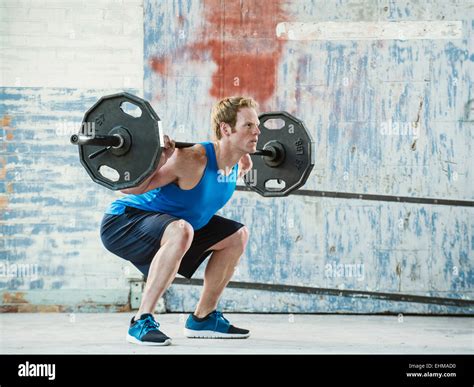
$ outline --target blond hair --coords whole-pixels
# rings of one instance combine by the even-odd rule
[[[237,113],[242,108],[252,108],[256,109],[258,106],[257,102],[253,99],[249,97],[234,96],[232,97],[227,97],[221,100],[214,105],[211,114],[212,128],[214,135],[217,140],[220,140],[222,137],[220,129],[220,123],[224,122],[230,125],[232,131],[234,131],[237,119]]]

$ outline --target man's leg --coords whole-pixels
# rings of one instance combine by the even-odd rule
[[[249,234],[248,229],[244,226],[233,234],[208,249],[213,251],[205,270],[203,288],[199,302],[194,313],[195,316],[201,318],[205,316],[216,309],[220,296],[230,280],[247,244]]]
[[[174,279],[178,270],[182,258],[191,245],[193,238],[193,229],[191,225],[183,220],[179,220],[171,223],[167,226],[161,240],[161,246],[154,258],[150,266],[146,283],[142,296],[140,307],[135,317],[135,320],[139,319],[142,314],[147,313],[153,314],[157,302]]]

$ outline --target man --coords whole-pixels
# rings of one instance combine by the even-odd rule
[[[247,338],[250,331],[235,327],[216,309],[218,301],[245,249],[248,238],[248,229],[240,223],[214,214],[225,205],[234,192],[237,178],[248,172],[253,167],[249,154],[255,152],[258,138],[260,133],[256,102],[252,98],[230,97],[222,100],[214,106],[211,117],[215,141],[199,143],[189,148],[175,149],[174,143],[165,135],[165,144],[158,167],[150,177],[139,186],[122,191],[128,195],[113,202],[106,211],[101,226],[101,237],[105,247],[113,253],[133,263],[147,278],[139,310],[131,321],[127,341],[142,345],[168,345],[172,340],[159,330],[159,325],[152,315],[157,302],[178,273],[189,279],[204,260],[212,253],[205,270],[203,289],[194,313],[190,314],[185,325],[185,336],[197,338]]]

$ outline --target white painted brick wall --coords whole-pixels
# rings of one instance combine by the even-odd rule
[[[0,86],[13,87],[50,87],[95,89],[122,88],[143,90],[143,0],[96,0],[92,1],[80,0],[0,0]]]
[[[131,278],[141,278],[140,273],[129,264],[108,252],[102,246],[98,232],[103,211],[118,194],[100,187],[92,182],[79,162],[76,149],[69,144],[69,136],[79,128],[84,112],[103,95],[125,90],[141,96],[143,88],[143,0],[0,0],[0,141],[2,148],[0,155],[0,214],[6,219],[0,240],[0,265],[6,262],[37,265],[44,271],[36,278],[0,273],[0,295],[5,300],[8,294],[22,294],[24,301],[17,302],[13,299],[0,305],[0,310],[21,311],[48,310],[126,310],[128,304]]]

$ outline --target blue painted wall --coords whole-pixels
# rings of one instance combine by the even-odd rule
[[[79,130],[84,112],[104,94],[110,94],[110,90],[87,90],[52,88],[0,88],[1,145],[0,156],[0,289],[2,296],[1,311],[72,311],[129,310],[129,278],[130,270],[124,271],[125,263],[112,256],[100,245],[99,228],[103,210],[118,194],[94,184],[80,165],[77,148],[69,144],[69,137]],[[129,90],[136,94],[137,90]]]

